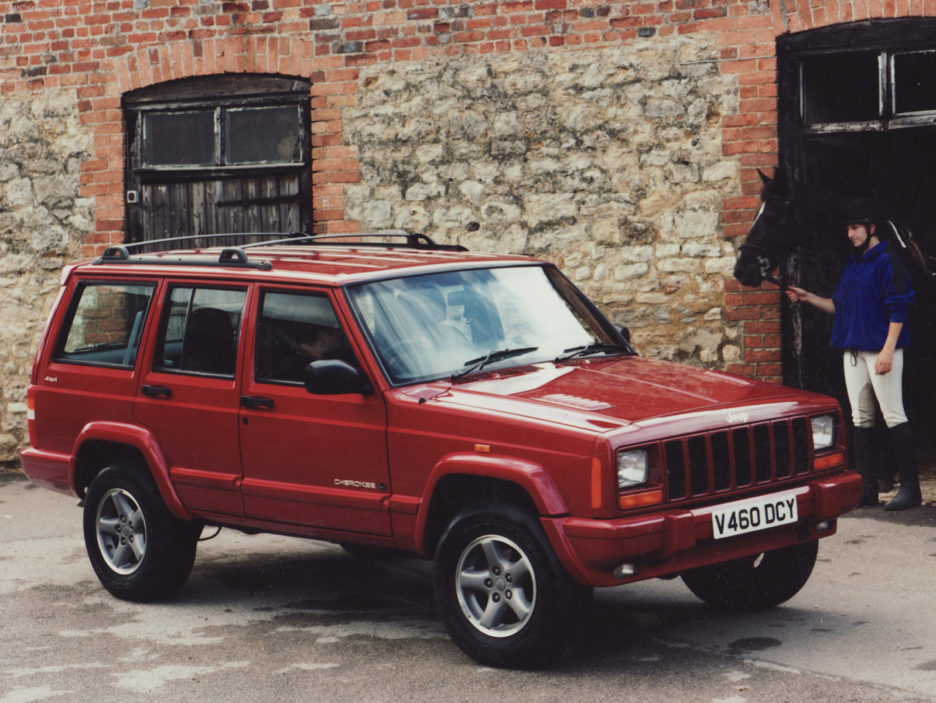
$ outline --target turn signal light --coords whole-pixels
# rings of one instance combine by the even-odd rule
[[[837,451],[826,455],[815,457],[813,464],[813,470],[818,471],[839,466],[845,463],[845,456],[843,451]]]
[[[654,490],[644,491],[620,495],[618,499],[619,508],[626,509],[651,505],[663,502],[663,493],[662,489],[656,489]]]

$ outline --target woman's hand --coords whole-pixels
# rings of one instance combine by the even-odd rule
[[[829,314],[834,314],[835,310],[834,301],[830,298],[825,298],[808,291],[799,287],[790,285],[786,290],[788,298],[793,302],[803,302],[813,306]]]
[[[885,375],[891,370],[893,363],[893,350],[884,347],[878,354],[875,360],[874,370],[877,375]]]

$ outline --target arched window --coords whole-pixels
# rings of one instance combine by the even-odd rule
[[[309,126],[309,81],[279,76],[246,74],[201,77],[163,83],[126,94],[123,99],[127,143],[127,241],[144,241],[175,236],[228,233],[312,231]]]

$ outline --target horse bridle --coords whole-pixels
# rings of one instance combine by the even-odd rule
[[[738,248],[742,251],[747,249],[753,252],[760,268],[760,273],[762,280],[775,284],[782,290],[786,289],[787,285],[771,275],[772,268],[769,255],[769,251],[765,246],[757,244],[753,244],[746,241]],[[754,230],[766,212],[766,201],[763,201],[751,226],[750,231]],[[788,204],[790,202],[785,198],[778,198]]]
[[[772,283],[784,290],[787,286],[771,274],[771,264],[767,248],[761,245],[744,243],[738,248],[741,250],[747,249],[753,252],[760,268],[760,273],[762,280]]]

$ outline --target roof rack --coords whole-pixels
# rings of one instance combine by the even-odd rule
[[[94,260],[92,264],[180,264],[200,266],[225,266],[269,270],[273,265],[268,261],[250,261],[245,250],[281,244],[341,245],[359,247],[381,247],[390,248],[402,245],[397,241],[347,241],[368,238],[394,239],[405,238],[403,246],[429,250],[454,251],[468,251],[463,245],[438,244],[425,234],[396,231],[387,232],[334,234],[330,235],[313,235],[305,233],[292,233],[284,237],[282,233],[227,233],[192,235],[128,243],[107,247],[101,256]],[[217,259],[205,259],[179,258],[136,256],[132,258],[129,250],[154,245],[168,245],[202,239],[221,239],[271,236],[280,238],[267,241],[257,241],[222,249]],[[156,251],[172,251],[169,247]]]

